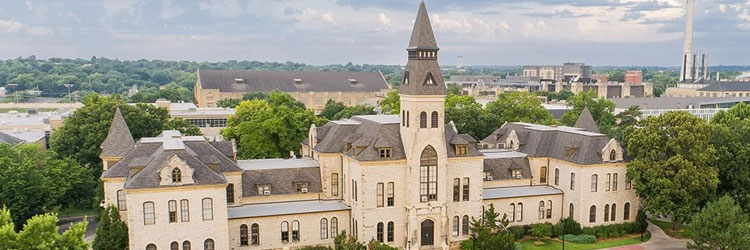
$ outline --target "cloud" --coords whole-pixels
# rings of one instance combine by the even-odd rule
[[[379,16],[379,20],[381,24],[386,25],[390,25],[391,23],[391,21],[384,12],[380,12],[378,16]]]
[[[26,29],[27,33],[34,36],[47,37],[52,37],[56,34],[55,33],[54,29],[48,27],[40,26],[33,26]]]
[[[0,29],[4,30],[7,32],[15,32],[19,30],[23,27],[23,24],[18,21],[12,20],[4,20],[0,19]]]
[[[161,18],[165,20],[168,20],[173,19],[180,16],[186,12],[187,10],[183,7],[172,4],[172,0],[164,0],[162,3],[162,7]]]
[[[199,3],[200,9],[206,11],[211,15],[215,17],[232,18],[236,18],[240,16],[244,11],[245,13],[245,8],[236,0],[207,0]]]

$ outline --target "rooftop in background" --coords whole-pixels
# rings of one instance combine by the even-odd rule
[[[722,81],[720,82],[711,82],[708,86],[698,89],[698,91],[720,91],[718,92],[724,91],[733,92],[737,91],[750,92],[750,82],[734,81]]]
[[[11,146],[19,143],[28,142],[36,142],[42,140],[44,140],[46,135],[45,131],[37,130],[22,130],[17,129],[13,130],[0,130],[0,142],[3,142],[3,135],[8,136],[14,137],[14,138],[22,141],[14,143],[13,144],[9,143]]]
[[[521,152],[510,150],[494,149],[490,149],[492,150],[480,150],[480,152],[484,154],[486,160],[487,159],[506,158],[510,158],[525,157],[528,155],[526,154]]]
[[[254,91],[269,92],[275,90],[286,92],[376,92],[390,88],[382,75],[378,72],[335,72],[331,71],[319,72],[297,71],[261,71],[239,70],[199,70],[198,75],[202,89],[217,89],[222,92],[249,92]]]
[[[658,98],[614,98],[609,100],[614,102],[617,109],[626,109],[632,106],[639,106],[641,110],[654,109],[688,109],[711,108],[727,108],[739,102],[746,102],[750,103],[750,97],[660,97]]]
[[[24,128],[24,127],[36,129],[50,130],[50,120],[57,120],[62,121],[63,117],[66,117],[72,114],[75,110],[67,109],[62,109],[57,111],[45,112],[38,112],[34,109],[31,109],[31,112],[22,113],[15,110],[5,113],[0,113],[0,129]]]
[[[560,194],[564,193],[560,190],[550,186],[521,186],[517,187],[488,188],[483,190],[483,199],[497,199],[519,197],[532,196],[551,195]]]
[[[318,162],[310,158],[301,158],[299,159],[266,159],[244,160],[238,160],[237,165],[244,170],[255,170],[278,169],[289,169],[298,168],[319,167]]]

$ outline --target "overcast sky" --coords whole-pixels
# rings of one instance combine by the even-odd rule
[[[246,60],[303,62],[317,65],[347,63],[402,64],[406,62],[406,48],[418,5],[418,0],[214,0],[196,1],[174,0],[2,0],[0,4],[0,58],[6,59],[21,56],[88,58],[92,56],[126,59],[157,59],[203,61]],[[560,64],[567,61],[579,61],[594,65],[653,65],[676,66],[680,63],[684,23],[683,0],[428,0],[427,5],[440,49],[440,63],[455,66],[457,55],[464,55],[466,65]],[[750,0],[696,0],[695,47],[709,53],[711,65],[750,64]]]

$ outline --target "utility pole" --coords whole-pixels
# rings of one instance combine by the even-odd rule
[[[10,86],[14,87],[14,103],[18,103],[17,90],[18,92],[17,88],[18,84],[8,84],[5,86],[12,87]]]
[[[71,100],[71,102],[75,102],[75,101],[71,95],[71,87],[74,85],[70,84],[63,84],[64,86],[68,88],[69,92],[69,95],[68,95]]]

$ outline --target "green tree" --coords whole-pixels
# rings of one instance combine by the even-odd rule
[[[461,96],[451,94],[447,95],[445,105],[445,122],[453,121],[456,126],[456,129],[461,133],[466,133],[477,139],[481,139],[487,136],[497,128],[493,122],[489,118],[482,105],[476,102],[474,97],[469,95]]]
[[[92,246],[93,250],[124,250],[128,248],[128,231],[127,226],[120,218],[119,210],[114,205],[110,205],[101,213],[100,220]]]
[[[250,92],[243,95],[244,96],[240,99],[224,99],[220,100],[217,104],[219,107],[228,108],[234,108],[239,105],[240,102],[244,100],[248,100],[265,99],[269,96],[263,92],[255,91],[254,92]]]
[[[609,82],[610,81],[623,82],[625,81],[625,72],[624,72],[621,70],[618,70],[611,72],[608,77]]]
[[[346,107],[337,113],[333,116],[333,120],[337,120],[345,118],[351,118],[352,116],[361,115],[375,115],[376,113],[373,106],[367,105],[354,105],[356,106]]]
[[[447,84],[447,90],[446,88],[448,94],[458,95],[462,95],[463,91],[461,85],[457,84]]]
[[[367,249],[372,250],[399,250],[399,248],[390,246],[390,245],[378,241],[373,238],[373,239],[370,240],[367,246]]]
[[[490,204],[488,208],[484,212],[484,219],[479,219],[473,218],[470,227],[472,234],[475,238],[466,240],[460,244],[463,249],[473,249],[496,250],[509,250],[515,248],[515,236],[507,229],[509,222],[506,215],[499,219],[499,214],[494,210],[494,205]]]
[[[536,244],[541,244],[543,243],[541,240],[542,238],[550,235],[552,230],[551,231],[552,228],[550,224],[542,223],[538,223],[540,224],[532,224],[530,230],[531,234],[537,238]]]
[[[313,111],[305,109],[304,104],[295,100],[288,94],[277,92],[272,92],[267,99],[261,99],[242,101],[236,109],[236,113],[228,118],[228,126],[221,132],[226,139],[235,139],[238,143],[238,158],[243,159],[273,158],[288,157],[290,151],[297,152],[299,148],[299,144],[308,134],[309,129],[312,124],[320,126],[326,122],[325,118],[320,118],[314,115]]]
[[[554,118],[542,105],[541,101],[533,94],[526,92],[508,92],[499,94],[497,100],[489,103],[485,108],[491,122],[492,131],[507,122],[524,122],[542,124],[555,124]]]
[[[326,103],[323,110],[320,112],[319,116],[323,117],[329,120],[334,120],[334,116],[341,111],[347,107],[342,103],[344,102],[339,102],[329,99]]]
[[[708,203],[700,212],[693,216],[692,224],[692,237],[694,242],[688,242],[686,246],[690,249],[720,249],[735,250],[746,249],[750,244],[750,224],[747,213],[743,212],[742,208],[729,196],[724,196],[716,201]]]
[[[564,114],[561,120],[561,123],[567,126],[572,126],[577,122],[578,117],[585,107],[589,107],[588,108],[602,133],[607,134],[615,126],[616,122],[614,114],[615,104],[612,102],[601,97],[597,98],[596,92],[591,91],[583,91],[566,100],[567,105],[573,108]]]
[[[83,250],[88,249],[88,244],[84,239],[86,228],[88,224],[85,220],[82,222],[71,225],[62,235],[58,234],[58,229],[57,225],[58,221],[57,215],[53,213],[49,213],[35,216],[28,220],[19,233],[14,230],[15,227],[12,221],[8,219],[11,215],[9,209],[3,208],[0,212],[0,250],[22,249],[37,250],[57,249],[64,250]]]
[[[750,176],[750,105],[743,103],[739,103],[731,108],[727,111],[721,111],[714,116],[711,120],[710,140],[717,153],[717,165],[719,172],[719,180],[718,193],[721,195],[728,195],[734,198],[746,212],[750,213]]]
[[[400,113],[400,97],[398,91],[399,90],[390,90],[392,91],[388,92],[386,97],[378,102],[384,113],[388,114],[387,113],[396,115]]]
[[[347,234],[346,231],[341,231],[335,238],[334,240],[335,250],[366,250],[366,246],[363,244],[357,241],[357,239]]]
[[[689,220],[691,215],[695,213],[697,209],[715,190],[718,183],[717,168],[713,165],[715,160],[713,146],[709,144],[708,133],[709,128],[705,121],[687,112],[668,112],[657,117],[648,117],[638,122],[637,128],[628,133],[628,154],[635,159],[628,164],[628,170],[627,177],[635,182],[635,191],[641,197],[644,209],[656,215],[671,215],[673,219],[673,228],[678,231],[680,224]]]
[[[198,127],[189,123],[181,118],[172,118],[174,119],[167,120],[164,124],[162,130],[179,130],[182,135],[193,136],[202,135]]]

